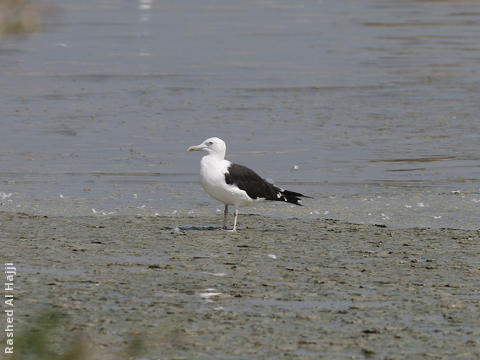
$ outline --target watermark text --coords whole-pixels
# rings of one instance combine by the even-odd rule
[[[4,286],[4,303],[5,323],[5,327],[4,331],[6,338],[6,345],[4,348],[4,354],[14,354],[14,279],[16,275],[16,268],[13,263],[5,263],[4,268],[5,279]]]

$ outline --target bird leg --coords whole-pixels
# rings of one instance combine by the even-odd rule
[[[224,215],[224,219],[223,228],[225,231],[227,224],[228,208],[228,206],[229,205],[225,204]]]
[[[232,231],[236,231],[237,220],[238,214],[238,209],[239,208],[235,207],[234,212],[234,225]]]

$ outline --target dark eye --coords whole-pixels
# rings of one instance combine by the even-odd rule
[[[214,142],[210,141],[206,144],[209,145],[213,145],[213,143]]]

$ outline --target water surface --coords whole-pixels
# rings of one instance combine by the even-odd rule
[[[390,225],[477,228],[480,191],[478,97],[480,80],[479,67],[480,4],[476,2],[391,0],[274,2],[266,1],[128,1],[59,1],[64,16],[50,21],[43,32],[24,38],[10,38],[0,43],[0,72],[1,82],[0,201],[3,209],[36,213],[78,215],[143,214],[147,215],[211,213],[222,207],[204,193],[198,182],[199,154],[185,152],[187,147],[213,135],[226,140],[229,159],[249,166],[281,185],[316,197],[302,208],[283,205],[260,206],[245,211],[283,216],[336,218],[356,222],[383,223]]]

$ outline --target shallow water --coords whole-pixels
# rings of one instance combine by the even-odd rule
[[[222,207],[206,196],[198,182],[199,154],[186,153],[186,148],[214,135],[227,141],[229,159],[249,166],[281,185],[316,197],[300,209],[283,205],[262,206],[244,211],[281,216],[335,218],[357,222],[382,223],[394,226],[419,226],[477,228],[480,197],[479,139],[480,124],[478,120],[480,4],[476,2],[438,1],[323,1],[285,2],[251,1],[243,2],[109,1],[59,1],[64,16],[50,21],[44,32],[25,38],[10,38],[0,44],[1,109],[0,156],[0,200],[2,209],[47,214],[85,215],[136,214],[211,213]]]

